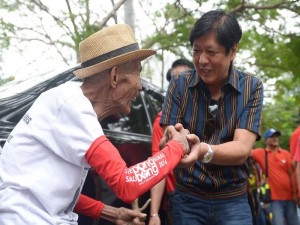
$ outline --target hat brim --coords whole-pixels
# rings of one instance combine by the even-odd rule
[[[276,134],[276,135],[281,136],[281,132],[280,131],[276,131],[272,133],[271,133],[267,136],[263,137],[266,139],[267,139]]]
[[[121,56],[114,57],[110,59],[92,66],[81,68],[73,72],[76,76],[82,79],[83,79],[98,73],[111,68],[115,66],[135,60],[141,60],[141,61],[147,58],[152,55],[156,54],[156,50],[146,49],[140,49],[135,51],[134,51],[120,55]]]

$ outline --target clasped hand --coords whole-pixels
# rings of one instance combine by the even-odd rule
[[[178,166],[183,167],[188,167],[194,164],[203,154],[202,150],[201,152],[200,142],[199,138],[194,134],[190,134],[189,130],[183,128],[182,124],[178,123],[174,126],[170,126],[166,127],[163,138],[161,139],[160,144],[160,148],[162,149],[168,141],[173,140],[175,140],[179,142],[182,146],[184,150],[184,155],[180,162],[179,162]]]

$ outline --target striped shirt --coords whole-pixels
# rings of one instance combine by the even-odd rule
[[[258,134],[257,140],[260,140],[261,130],[261,119],[263,100],[263,84],[259,79],[251,75],[239,71],[232,67],[229,77],[228,82],[223,85],[221,96],[216,102],[218,106],[215,118],[215,128],[210,136],[205,135],[205,123],[210,117],[208,109],[211,102],[210,93],[206,85],[197,74],[195,70],[191,70],[180,75],[172,78],[168,90],[164,103],[160,123],[162,125],[174,125],[177,123],[182,123],[184,127],[199,137],[201,141],[214,145],[232,141],[234,136],[235,129],[245,129]],[[246,162],[242,165],[238,166],[222,166],[211,164],[204,164],[198,161],[192,167],[186,168],[177,168],[175,171],[176,183],[176,187],[180,190],[208,199],[229,198],[241,195],[246,193],[246,186],[248,175],[248,168]]]

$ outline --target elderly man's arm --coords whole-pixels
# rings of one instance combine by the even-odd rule
[[[128,225],[144,225],[145,223],[140,221],[144,221],[146,217],[146,214],[140,212],[140,211],[128,209],[123,207],[118,208],[106,205],[102,202],[81,194],[77,203],[74,209],[75,212],[92,218],[95,220],[99,218],[102,218],[119,225],[125,224]]]
[[[187,131],[183,129],[176,129],[180,132],[177,132],[174,126],[170,126],[165,134],[168,140],[170,140],[164,149],[157,154],[140,163],[128,168],[118,152],[118,151],[105,136],[101,136],[94,142],[85,155],[87,161],[95,170],[108,184],[113,190],[119,198],[125,202],[130,203],[148,190],[164,178],[171,171],[172,171],[179,162],[182,157],[190,152],[189,145],[186,137]]]

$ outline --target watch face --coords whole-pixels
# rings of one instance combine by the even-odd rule
[[[205,162],[210,162],[212,160],[213,154],[211,153],[207,155],[206,156],[204,159]]]
[[[208,163],[212,160],[213,156],[213,152],[214,153],[210,146],[209,145],[208,151],[204,156],[202,162],[204,163]]]

